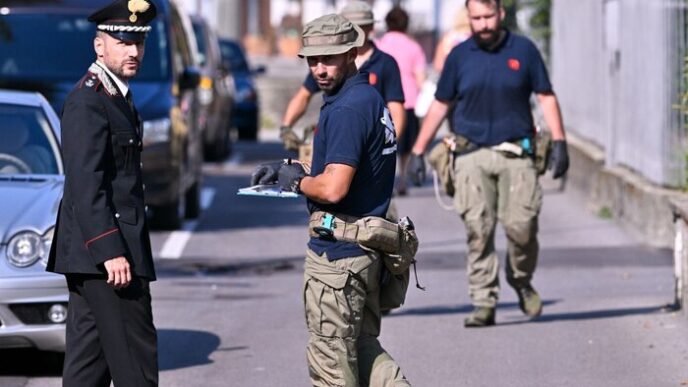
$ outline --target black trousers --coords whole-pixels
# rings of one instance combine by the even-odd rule
[[[70,293],[68,315],[66,327],[66,350],[63,374],[63,387],[109,387],[112,380],[116,387],[149,387],[158,385],[157,336],[153,322],[149,281],[135,276],[127,288],[116,290],[106,283],[105,277],[100,276],[77,274],[68,274],[66,277]]]

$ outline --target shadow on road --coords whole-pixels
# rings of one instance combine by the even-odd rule
[[[575,268],[632,267],[670,267],[673,263],[672,251],[667,249],[659,249],[635,245],[633,246],[588,247],[540,248],[538,268]],[[418,268],[423,270],[434,269],[456,269],[465,270],[466,264],[466,250],[424,251],[422,246],[418,253]],[[505,251],[499,249],[500,264],[504,264]]]
[[[473,306],[469,304],[465,304],[461,305],[439,305],[416,308],[408,308],[402,307],[400,310],[394,311],[384,318],[386,318],[410,315],[432,316],[436,315],[457,314],[465,314],[469,313],[473,310]],[[497,307],[499,309],[508,309],[519,308],[518,303],[514,302],[508,302],[504,303],[499,303]],[[559,300],[543,300],[543,306],[553,305],[561,301]]]
[[[171,370],[213,363],[209,358],[210,354],[217,350],[220,344],[220,338],[216,335],[210,332],[186,330],[166,329],[160,329],[158,332],[158,343],[159,365],[160,371]]]
[[[304,257],[301,255],[290,257],[268,257],[258,260],[254,258],[242,258],[232,259],[232,263],[222,259],[203,257],[190,256],[177,260],[160,260],[156,262],[156,272],[160,278],[187,277],[196,277],[201,276],[206,277],[219,276],[255,274],[264,275],[269,275],[278,272],[297,270],[301,270],[303,265]]]
[[[499,322],[499,325],[517,325],[527,323],[547,323],[561,321],[567,321],[590,320],[621,317],[637,315],[646,315],[659,313],[665,311],[665,306],[650,306],[646,307],[626,308],[617,309],[601,310],[574,312],[569,312],[549,314],[546,313],[534,320],[524,320]]]
[[[32,349],[9,349],[0,351],[0,376],[48,377],[58,377],[62,375],[62,370],[64,359],[64,354],[55,352],[45,352]]]

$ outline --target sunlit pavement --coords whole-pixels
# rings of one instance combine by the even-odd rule
[[[663,309],[673,298],[671,252],[645,248],[611,220],[601,219],[587,212],[580,196],[570,189],[559,191],[559,183],[545,180],[545,203],[540,220],[541,257],[534,283],[545,302],[543,317],[531,322],[518,309],[516,296],[504,280],[495,328],[466,330],[461,323],[470,309],[465,272],[465,232],[458,216],[437,206],[431,185],[411,190],[409,196],[395,199],[401,213],[414,219],[421,242],[418,269],[419,280],[427,291],[410,288],[406,305],[383,319],[382,342],[415,386],[678,386],[687,379],[688,343],[685,339],[687,324],[683,316]],[[237,188],[247,185],[250,173],[257,162],[285,157],[278,143],[238,143],[228,162],[205,165],[205,213],[178,233],[154,231],[152,237],[160,280],[153,284],[153,305],[159,340],[161,386],[308,386],[304,351],[307,338],[302,309],[302,261],[305,248],[307,215],[303,199],[248,198],[235,195]],[[47,374],[37,366],[26,366],[37,357],[33,352],[17,351],[2,353],[0,386],[59,386],[59,365],[47,364]],[[502,259],[506,241],[500,229],[497,237]]]

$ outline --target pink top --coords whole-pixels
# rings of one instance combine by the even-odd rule
[[[376,44],[379,49],[392,56],[396,61],[399,67],[400,71],[402,86],[405,100],[404,109],[412,109],[415,107],[419,90],[415,75],[418,71],[425,72],[426,66],[426,57],[421,47],[417,42],[407,35],[400,32],[390,31],[385,34]]]

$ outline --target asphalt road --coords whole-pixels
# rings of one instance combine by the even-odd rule
[[[409,196],[396,199],[400,212],[414,219],[421,242],[417,277],[427,290],[410,289],[406,305],[383,319],[382,345],[395,357],[414,386],[679,386],[688,384],[688,322],[684,316],[663,308],[674,299],[671,252],[647,248],[612,221],[590,215],[576,191],[558,191],[559,183],[544,180],[545,202],[540,225],[541,257],[534,283],[545,302],[543,317],[531,322],[518,309],[516,295],[507,285],[503,286],[495,328],[464,330],[462,320],[470,310],[465,273],[465,235],[459,217],[438,207],[430,185],[411,191]],[[301,292],[306,215],[303,199],[248,198],[235,195],[237,188],[247,185],[248,176],[257,162],[285,156],[277,143],[239,144],[229,162],[206,165],[204,199],[207,209],[197,221],[188,223],[178,232],[154,232],[152,237],[160,279],[152,285],[154,314],[160,342],[160,386],[308,386],[304,349],[307,337],[304,325]],[[60,386],[60,357],[28,351],[0,351],[0,386]],[[502,257],[506,243],[501,229],[497,236]]]

